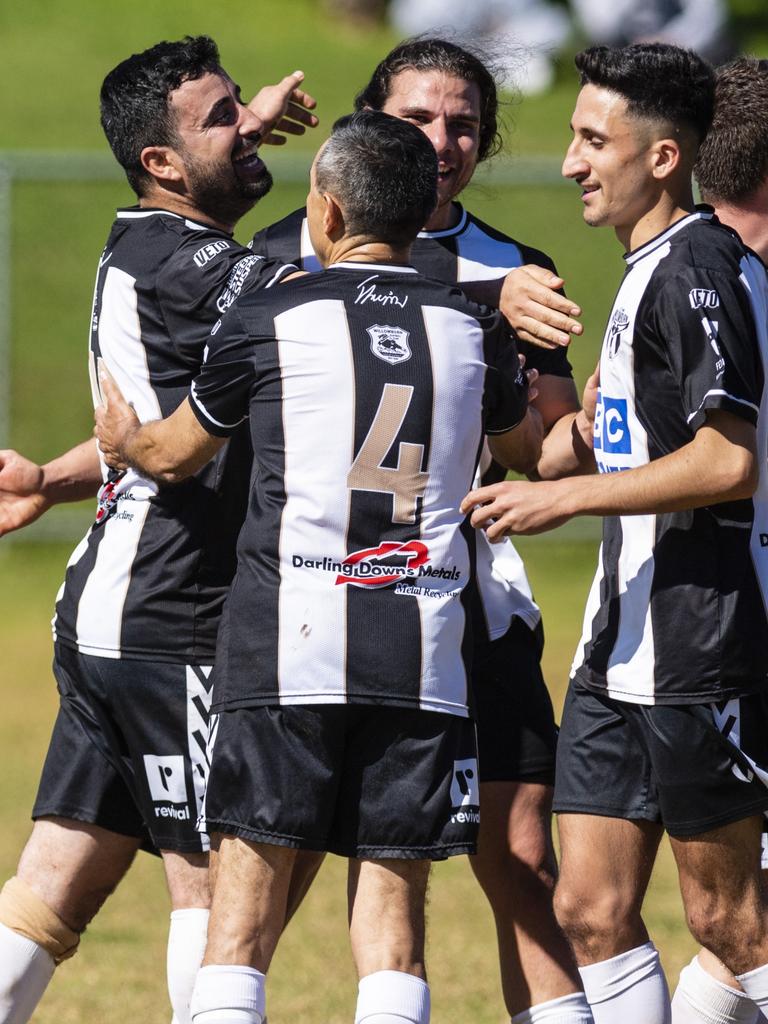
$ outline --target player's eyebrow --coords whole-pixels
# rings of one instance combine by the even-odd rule
[[[435,116],[433,111],[427,108],[423,108],[416,105],[405,105],[400,108],[400,116],[419,116],[431,119]],[[459,120],[467,122],[480,123],[480,116],[471,112],[462,112],[451,114],[447,119],[453,121]]]

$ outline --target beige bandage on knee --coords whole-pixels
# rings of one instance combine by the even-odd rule
[[[80,942],[80,935],[68,927],[58,916],[24,881],[14,876],[7,881],[0,892],[0,922],[8,928],[38,944],[50,954],[56,964],[74,955]]]

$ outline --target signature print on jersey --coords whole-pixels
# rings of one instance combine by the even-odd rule
[[[390,364],[396,364],[406,361],[411,358],[412,353],[408,341],[409,333],[402,328],[377,324],[366,329],[371,339],[371,351],[378,358]]]

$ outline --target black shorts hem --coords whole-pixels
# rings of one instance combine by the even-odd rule
[[[730,811],[691,823],[687,822],[679,825],[671,823],[664,826],[670,836],[677,837],[696,836],[763,813],[768,811],[768,792],[765,798],[750,805],[735,808]]]
[[[207,830],[209,834],[217,833],[234,836],[250,842],[281,846],[286,848],[328,853],[347,858],[379,860],[384,859],[427,860],[441,861],[455,856],[476,854],[476,842],[470,842],[421,847],[378,846],[369,844],[356,845],[319,839],[304,838],[255,829],[235,823],[207,820]]]
[[[630,811],[625,808],[575,804],[568,805],[559,802],[555,799],[553,803],[553,814],[579,814],[613,818],[631,821],[645,821],[662,825],[661,819],[657,813],[650,812],[644,813],[634,810]]]
[[[42,806],[34,805],[30,818],[35,821],[48,817],[55,817],[92,825],[116,834],[145,841],[147,834],[144,830],[137,831],[117,826],[111,823],[107,824],[95,814],[89,810],[70,806]]]

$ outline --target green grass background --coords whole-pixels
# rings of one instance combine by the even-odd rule
[[[106,151],[98,122],[97,94],[102,77],[118,60],[163,38],[206,32],[218,40],[224,63],[246,93],[299,67],[307,73],[306,87],[319,98],[322,128],[310,139],[290,145],[305,155],[316,147],[334,118],[350,108],[351,98],[394,39],[386,29],[362,34],[329,19],[314,0],[254,0],[238,7],[218,0],[170,0],[111,6],[92,0],[31,0],[24,4],[11,0],[0,8],[0,151]],[[93,274],[115,207],[133,202],[128,188],[118,182],[16,182],[12,208],[12,444],[41,461],[87,436],[92,425],[85,359]],[[0,879],[11,874],[29,829],[28,817],[56,704],[48,621],[71,545],[23,542],[0,540]],[[159,863],[144,855],[86,934],[79,955],[61,968],[33,1020],[42,1024],[112,1021],[117,1014],[146,1022],[168,1021],[163,962],[168,908]],[[573,297],[583,305],[586,334],[570,350],[578,382],[582,383],[595,361],[604,319],[622,272],[621,249],[611,233],[585,229],[575,186],[543,184],[532,187],[475,187],[466,194],[466,204],[482,218],[553,255]],[[343,862],[331,857],[280,946],[270,977],[270,1020],[333,1024],[351,1019],[356,984],[347,950]],[[458,860],[437,867],[431,892],[429,960],[436,1022],[490,1024],[503,1021],[492,919],[464,861]],[[559,708],[595,558],[595,532],[583,529],[520,542],[544,614],[548,640],[544,667]],[[560,156],[565,148],[576,82],[565,65],[550,95],[505,107],[511,157]],[[684,928],[669,852],[665,844],[647,904],[647,918],[672,980],[695,948]],[[240,239],[304,202],[304,188],[279,185],[237,231]],[[768,43],[757,0],[738,0],[739,25],[758,52]],[[87,525],[90,507],[79,511],[79,521]]]

